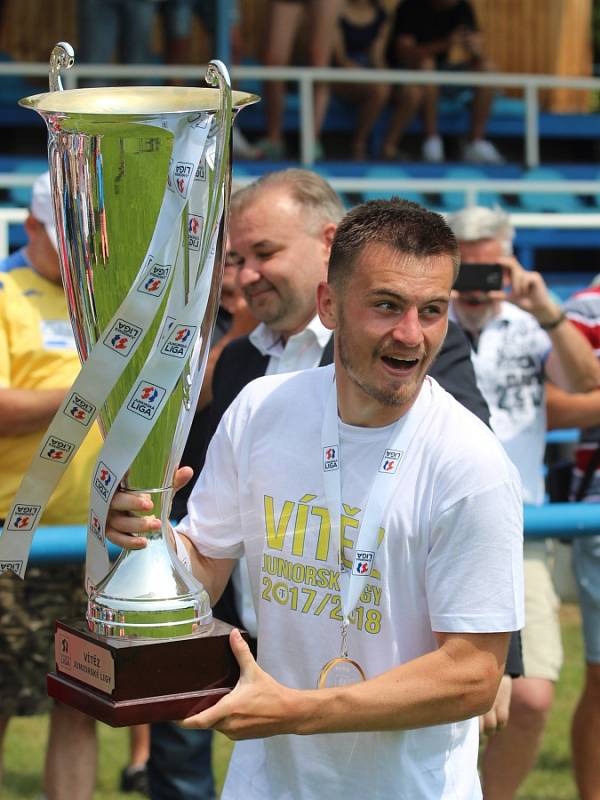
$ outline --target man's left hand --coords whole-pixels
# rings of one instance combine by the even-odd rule
[[[185,728],[215,729],[233,740],[260,738],[293,732],[292,727],[294,700],[301,692],[286,687],[276,681],[257,665],[247,644],[237,629],[230,633],[230,645],[240,668],[240,678],[232,692],[210,708],[179,723]]]
[[[556,319],[560,314],[560,308],[552,298],[542,275],[538,272],[524,269],[513,256],[497,258],[497,262],[502,265],[506,279],[508,283],[506,299],[526,311],[532,314],[541,325]]]

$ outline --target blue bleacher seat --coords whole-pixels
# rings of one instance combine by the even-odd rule
[[[578,196],[572,194],[552,192],[530,192],[522,191],[520,195],[520,203],[524,211],[535,212],[576,213],[585,211],[586,207]],[[528,170],[523,176],[523,181],[565,181],[563,174],[557,169],[546,167],[539,167]]]
[[[403,169],[391,164],[389,165],[370,165],[365,168],[364,173],[364,178],[399,179],[404,179],[412,177],[409,173]],[[371,191],[362,193],[364,201],[379,199],[386,199],[393,195],[401,196],[404,199],[424,205],[425,200],[422,194],[415,191],[401,190],[396,191]]]
[[[479,180],[488,178],[485,171],[471,166],[459,166],[455,167],[449,167],[445,171],[444,177],[450,179],[460,179]],[[464,191],[448,190],[441,194],[442,207],[446,211],[454,211],[462,209],[466,204],[466,195]],[[502,205],[502,201],[500,195],[495,192],[482,192],[477,194],[477,205],[491,207]]]

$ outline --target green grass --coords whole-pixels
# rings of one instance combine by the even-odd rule
[[[570,767],[569,740],[569,728],[571,716],[580,688],[583,669],[579,613],[575,606],[564,606],[562,613],[562,626],[565,663],[557,691],[557,696],[547,728],[537,766],[527,780],[519,794],[519,800],[578,800]],[[47,724],[46,716],[13,719],[8,730],[5,752],[5,781],[0,793],[3,800],[21,800],[25,798],[37,798],[41,790],[41,776]],[[117,790],[120,772],[127,760],[128,736],[126,729],[113,729],[100,724],[99,728],[100,742],[98,778],[95,800],[133,800],[142,796],[121,793]],[[232,744],[217,734],[213,756],[217,786],[221,788]]]

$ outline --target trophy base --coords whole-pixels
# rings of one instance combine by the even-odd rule
[[[47,690],[51,697],[114,727],[162,721],[180,720],[210,707],[233,689],[239,677],[239,668],[229,645],[231,626],[216,619],[210,634],[169,639],[145,640],[127,640],[102,637],[89,631],[85,622],[56,622],[55,643],[56,671],[47,675]]]

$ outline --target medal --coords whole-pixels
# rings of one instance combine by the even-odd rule
[[[323,465],[323,478],[326,501],[328,507],[332,538],[339,543],[340,587],[342,614],[340,655],[327,661],[320,671],[316,688],[329,688],[354,684],[366,680],[366,673],[357,661],[349,657],[347,640],[350,616],[358,603],[362,592],[371,573],[376,553],[380,544],[379,531],[381,522],[398,483],[397,479],[399,468],[413,436],[423,420],[429,407],[430,393],[422,390],[410,410],[397,421],[370,488],[354,548],[354,557],[351,569],[344,569],[340,526],[341,497],[340,446],[336,385],[334,379],[329,394],[324,415],[321,438]]]
[[[339,687],[354,684],[366,680],[366,676],[360,665],[352,659],[340,656],[331,660],[325,664],[320,673],[317,685],[318,689]]]
[[[342,624],[341,635],[341,655],[328,661],[323,667],[320,672],[317,684],[318,689],[350,685],[364,681],[366,678],[364,671],[358,662],[348,657],[347,648],[347,640],[348,624],[344,621]]]

